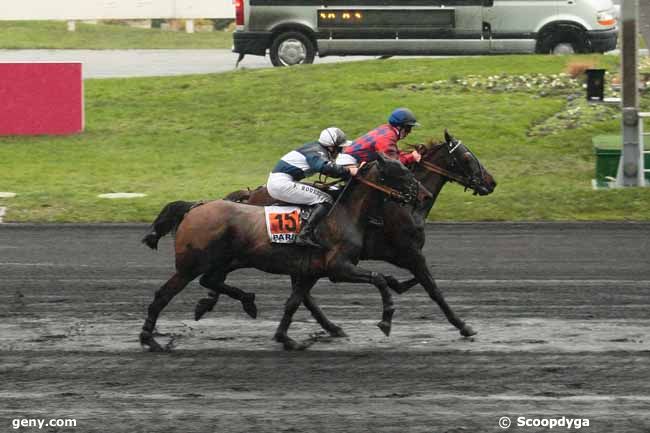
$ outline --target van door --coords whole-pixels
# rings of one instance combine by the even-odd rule
[[[558,14],[560,0],[494,0],[492,7],[485,8],[485,20],[491,37],[490,46],[490,53],[535,53],[536,33],[543,24],[549,22]]]
[[[324,7],[318,9],[318,48],[320,56],[331,55],[425,55],[450,54],[478,54],[490,52],[489,40],[483,38],[483,3],[490,0],[324,0]]]

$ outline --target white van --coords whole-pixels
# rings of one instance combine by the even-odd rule
[[[234,0],[237,30],[234,34],[234,52],[240,53],[240,60],[247,54],[266,56],[267,50],[274,66],[287,66],[313,62],[315,55],[322,57],[329,55],[445,55],[472,54],[605,52],[615,48],[617,41],[616,10],[611,0]]]

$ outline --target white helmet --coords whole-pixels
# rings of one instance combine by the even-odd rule
[[[318,140],[320,144],[326,147],[345,147],[351,145],[352,141],[348,141],[346,136],[342,130],[336,127],[330,127],[325,129],[321,132]]]

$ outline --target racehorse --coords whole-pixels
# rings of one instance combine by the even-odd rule
[[[386,278],[381,274],[357,267],[367,224],[367,210],[378,206],[384,193],[404,203],[411,203],[418,199],[426,199],[432,196],[422,189],[412,173],[398,161],[382,158],[361,168],[322,224],[322,238],[329,246],[326,250],[288,245],[271,244],[267,234],[264,208],[222,200],[214,201],[195,207],[179,216],[167,205],[153,224],[159,236],[166,234],[162,228],[172,230],[176,228],[175,250],[176,272],[156,293],[140,335],[140,343],[152,351],[165,350],[154,340],[153,333],[159,313],[189,282],[201,275],[200,284],[213,291],[226,293],[250,306],[252,299],[246,297],[244,292],[224,284],[228,273],[239,268],[252,267],[269,273],[288,274],[292,279],[292,293],[285,306],[285,311],[274,337],[288,349],[299,349],[304,347],[290,338],[287,333],[293,315],[317,280],[326,276],[333,281],[374,284],[380,292],[383,305],[382,320],[378,326],[390,329],[394,307]],[[156,246],[149,237],[142,240],[152,248]]]
[[[422,156],[420,163],[414,165],[413,171],[416,177],[432,195],[430,199],[422,202],[413,210],[392,202],[386,202],[379,213],[383,218],[383,224],[370,226],[365,232],[360,260],[381,260],[409,270],[415,277],[403,284],[388,276],[386,278],[391,288],[401,294],[420,282],[432,300],[438,304],[448,320],[452,324],[466,337],[476,334],[475,330],[460,319],[447,303],[432,276],[422,251],[425,240],[425,221],[444,185],[449,181],[456,182],[482,196],[492,193],[497,185],[494,178],[483,166],[475,155],[460,141],[455,138],[445,129],[445,143],[415,146]],[[257,205],[272,205],[275,200],[268,195],[265,187],[260,187],[252,191],[242,190],[231,193],[225,198]],[[333,336],[344,336],[342,329],[328,320],[310,295],[305,297],[304,304],[323,328]],[[209,297],[200,300],[196,308],[197,321],[205,312],[213,310],[220,293],[210,292]],[[388,335],[390,328],[381,329]]]

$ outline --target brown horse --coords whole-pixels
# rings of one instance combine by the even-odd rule
[[[166,234],[163,229],[173,230],[177,226],[175,245],[176,273],[156,292],[154,301],[150,304],[140,337],[141,344],[153,351],[164,350],[153,337],[156,321],[163,308],[191,281],[201,275],[200,284],[214,292],[224,292],[249,305],[252,301],[245,293],[224,284],[228,273],[238,268],[253,267],[269,273],[287,274],[292,277],[293,291],[285,306],[285,312],[274,338],[288,349],[295,349],[304,347],[288,337],[287,332],[293,315],[317,280],[327,276],[333,281],[374,284],[380,292],[383,303],[383,313],[380,328],[390,328],[394,307],[386,279],[383,275],[357,267],[367,223],[365,216],[369,208],[377,207],[386,192],[403,202],[414,202],[420,189],[414,175],[399,162],[382,157],[362,168],[323,223],[322,238],[330,246],[325,250],[270,243],[266,229],[264,208],[221,200],[207,203],[193,208],[187,214],[171,216],[167,205],[153,224],[159,236]],[[145,236],[144,242],[152,248],[156,245]]]
[[[403,293],[419,282],[424,287],[431,299],[437,303],[451,324],[458,328],[462,336],[470,336],[476,333],[470,326],[465,324],[452,310],[439,290],[422,253],[425,237],[424,228],[426,219],[444,185],[449,181],[457,182],[480,195],[487,195],[493,192],[496,185],[494,179],[470,150],[445,130],[445,143],[416,146],[422,156],[420,163],[415,165],[413,171],[416,177],[432,195],[430,199],[422,202],[414,209],[410,209],[393,202],[386,202],[378,213],[383,217],[383,225],[370,225],[365,231],[361,260],[382,260],[408,270],[416,277],[404,283],[400,283],[389,276],[386,277],[390,287],[398,293]],[[229,194],[226,199],[238,200],[257,205],[269,205],[274,201],[268,194],[265,187],[260,187],[252,191],[242,190]],[[311,295],[304,298],[305,305],[324,329],[334,336],[344,335],[341,328],[329,321],[315,303]],[[218,299],[219,293],[210,293],[210,296],[199,301],[196,310],[197,321],[205,312],[212,310]]]

